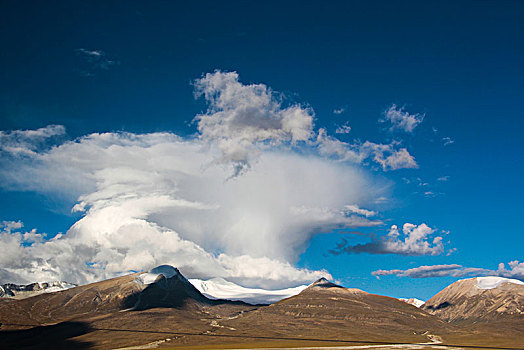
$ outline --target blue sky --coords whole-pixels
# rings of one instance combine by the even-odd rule
[[[280,103],[276,116],[284,116],[287,107],[300,105],[302,116],[314,115],[311,137],[306,142],[275,138],[254,141],[261,155],[249,154],[250,169],[246,169],[246,180],[265,166],[268,143],[279,143],[272,152],[318,157],[358,172],[357,180],[371,183],[354,198],[349,188],[347,204],[377,212],[374,217],[364,217],[382,224],[363,227],[324,226],[296,244],[297,248],[271,258],[308,271],[326,270],[344,285],[393,296],[413,296],[426,299],[456,279],[478,274],[496,274],[523,279],[524,267],[514,263],[513,271],[507,263],[522,260],[523,160],[522,115],[524,60],[523,26],[524,4],[515,1],[391,2],[235,2],[193,2],[186,4],[171,2],[68,2],[28,6],[9,1],[0,4],[1,22],[0,125],[4,145],[16,145],[34,151],[38,156],[13,155],[3,147],[0,221],[23,222],[24,227],[4,229],[4,237],[33,229],[47,233],[44,241],[61,232],[65,233],[87,213],[71,210],[79,198],[102,190],[88,177],[65,175],[59,190],[53,180],[65,162],[47,163],[46,151],[70,142],[94,133],[175,134],[187,141],[216,142],[195,115],[216,116],[212,98],[195,98],[195,80],[215,71],[237,72],[239,85],[262,84],[274,92],[273,98]],[[346,238],[345,248],[385,240],[393,224],[402,229],[403,224],[426,225],[433,231],[427,237],[442,237],[442,252],[391,251],[381,255],[373,251],[329,253]],[[418,167],[385,168],[371,158],[350,164],[338,154],[321,152],[320,130],[352,150],[366,141],[408,151]],[[228,244],[209,245],[193,235],[177,233],[217,257],[221,252],[233,257],[250,250]],[[422,119],[412,130],[396,128],[385,112],[392,107],[403,116]],[[64,125],[65,131],[38,140],[13,131],[45,128],[49,125]],[[432,270],[445,276],[417,278],[390,271],[450,264]],[[218,161],[245,164],[219,147]],[[156,213],[156,224],[172,225],[163,209]],[[266,237],[286,246],[286,236]],[[171,184],[185,194],[184,189],[177,177]],[[351,127],[347,134],[335,132],[343,125]],[[381,270],[391,272],[378,278],[371,273]],[[7,261],[2,263],[12,274],[17,274]],[[277,170],[278,158],[267,169]],[[290,170],[281,176],[301,176]],[[36,248],[23,254],[39,255]],[[236,281],[254,285],[238,276]],[[193,194],[205,203],[206,196]],[[339,233],[350,230],[364,234]],[[468,268],[486,269],[467,272]]]

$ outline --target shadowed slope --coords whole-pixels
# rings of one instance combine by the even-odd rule
[[[8,299],[0,301],[0,320],[1,324],[0,337],[8,337],[15,345],[19,340],[21,345],[25,334],[41,334],[41,327],[65,321],[76,321],[70,324],[83,324],[88,325],[72,339],[79,344],[94,344],[102,348],[113,348],[123,346],[138,345],[157,340],[162,332],[169,334],[174,331],[189,334],[205,333],[214,327],[211,323],[217,318],[234,316],[243,311],[252,310],[253,306],[240,302],[230,302],[226,300],[212,300],[205,297],[174,268],[169,266],[162,266],[147,273],[137,273],[70,289],[54,293],[44,294],[20,300]],[[56,344],[61,344],[58,338]]]
[[[178,270],[172,267],[168,269],[164,266],[161,272],[156,268],[147,273],[138,273],[73,288],[63,291],[39,295],[21,300],[7,299],[0,299],[0,322],[7,324],[12,322],[23,324],[41,324],[52,323],[67,320],[72,318],[92,316],[130,309],[137,310],[143,310],[161,307],[176,308],[209,306],[222,304],[247,305],[241,302],[230,302],[222,300],[211,300],[203,295],[180,274]]]
[[[91,327],[87,323],[81,322],[65,322],[54,325],[46,326],[41,326],[23,330],[16,330],[0,332],[0,343],[3,348],[8,349],[43,349],[47,348],[51,349],[86,349],[94,347],[94,343],[75,340],[73,338],[86,334],[92,331]]]
[[[206,297],[191,284],[176,268],[167,265],[163,265],[153,269],[148,273],[139,275],[136,281],[146,287],[138,293],[133,293],[127,296],[124,301],[124,307],[136,310],[142,310],[159,307],[172,307],[179,308],[189,303],[199,302],[198,303],[214,305],[220,303],[220,301],[211,300]]]

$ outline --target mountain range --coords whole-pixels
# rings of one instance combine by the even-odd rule
[[[51,282],[41,282],[33,283],[26,285],[22,285],[10,283],[0,285],[0,297],[9,297],[19,299],[27,298],[28,297],[43,293],[50,293],[71,288],[77,286],[76,284],[72,284],[67,282],[59,281],[55,281]]]
[[[466,346],[524,348],[524,285],[521,281],[488,277],[482,277],[458,281],[437,294],[419,308],[397,299],[368,293],[361,290],[342,287],[322,278],[311,285],[278,291],[245,288],[221,279],[202,280],[188,280],[174,267],[163,265],[144,273],[136,273],[99,282],[31,296],[22,299],[10,297],[0,298],[0,343],[9,348],[37,348],[48,345],[54,348],[99,348],[104,349],[135,346],[174,346],[208,348],[228,346],[234,348],[328,346],[361,346],[418,343],[427,343],[425,347],[449,344]]]

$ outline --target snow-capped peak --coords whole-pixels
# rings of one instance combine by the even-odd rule
[[[418,308],[420,308],[425,302],[425,301],[415,298],[399,298],[399,300],[405,302]]]
[[[140,274],[137,278],[138,281],[144,284],[149,284],[153,283],[163,276],[164,278],[168,279],[177,276],[184,281],[188,281],[180,273],[177,269],[172,266],[168,265],[161,265],[154,268],[147,272]]]
[[[252,304],[270,304],[295,295],[298,294],[307,287],[306,285],[290,288],[278,290],[268,290],[256,288],[247,288],[223,279],[224,278],[214,278],[209,280],[191,279],[188,281],[203,294],[210,299],[225,299],[237,301],[243,301]]]
[[[327,288],[336,287],[340,287],[340,286],[327,280],[326,278],[322,277],[310,285],[310,287],[320,287]]]
[[[506,282],[515,284],[524,285],[524,282],[521,281],[516,279],[511,279],[502,277],[494,276],[488,276],[486,277],[477,277],[476,280],[476,287],[480,289],[491,289],[496,288],[501,284]]]

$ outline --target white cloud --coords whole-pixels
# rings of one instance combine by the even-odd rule
[[[392,125],[388,128],[391,132],[396,131],[400,131],[408,133],[412,133],[417,126],[423,121],[425,115],[417,114],[411,114],[405,111],[403,107],[399,107],[394,104],[384,112],[384,118],[380,119],[381,122],[388,122]]]
[[[443,265],[421,266],[405,270],[396,269],[390,270],[381,270],[373,271],[372,275],[379,277],[380,276],[395,275],[405,277],[420,278],[449,276],[458,270],[462,269],[462,265],[452,264],[450,265]]]
[[[374,200],[374,203],[379,204],[386,203],[390,201],[389,198],[382,196],[379,197]]]
[[[51,125],[34,130],[22,130],[0,131],[0,151],[11,156],[34,156],[36,151],[46,145],[50,141],[65,134],[65,128],[61,125]]]
[[[338,109],[334,109],[333,112],[334,114],[339,115],[345,112],[345,108],[340,108]]]
[[[408,152],[406,148],[397,148],[400,144],[394,141],[390,144],[377,144],[367,141],[361,146],[361,151],[365,154],[373,154],[373,160],[381,165],[384,170],[394,170],[410,168],[418,168],[418,165],[412,155]]]
[[[219,152],[214,161],[223,164],[233,164],[235,177],[247,170],[265,147],[282,145],[293,146],[299,143],[308,143],[314,135],[313,128],[314,113],[312,109],[303,107],[297,104],[284,107],[279,96],[264,84],[254,84],[248,85],[241,83],[237,72],[227,72],[215,71],[195,80],[195,97],[203,96],[209,105],[207,112],[196,116],[201,139]],[[369,157],[381,166],[383,170],[392,170],[418,167],[414,157],[410,155],[406,148],[400,147],[400,142],[396,141],[389,144],[379,144],[367,141],[363,143],[348,144],[326,134],[325,129],[320,128],[317,137],[317,148],[322,155],[334,155],[343,161],[349,161],[359,164]],[[350,128],[347,126],[338,131],[348,132]]]
[[[318,149],[321,154],[327,156],[333,156],[337,159],[343,161],[348,161],[354,163],[359,164],[365,159],[367,155],[361,154],[360,150],[358,145],[354,145],[338,140],[338,139],[328,135],[326,130],[320,127],[317,138]]]
[[[76,283],[84,283],[111,277],[133,270],[147,269],[165,263],[177,266],[189,277],[201,278],[222,277],[246,285],[276,288],[308,283],[327,273],[292,267],[313,235],[334,228],[370,226],[380,223],[366,218],[368,212],[354,213],[347,210],[373,201],[381,192],[362,171],[354,166],[291,151],[263,149],[249,172],[229,180],[229,169],[213,162],[218,153],[197,139],[183,139],[169,133],[138,134],[122,133],[90,134],[19,159],[9,172],[9,182],[2,181],[4,188],[30,189],[40,192],[79,198],[75,210],[87,212],[66,233],[45,241],[35,236],[36,231],[20,232],[21,224],[8,224],[1,235],[2,251],[9,251],[11,255],[3,255],[1,276],[19,281],[56,280],[61,279]]]
[[[343,124],[345,125],[340,126],[339,125],[335,131],[335,133],[340,134],[346,134],[350,133],[351,129],[351,128],[348,124],[348,123]]]
[[[407,223],[403,225],[402,232],[405,238],[401,240],[399,230],[396,225],[391,226],[388,234],[365,244],[350,245],[347,240],[343,240],[335,249],[330,251],[333,254],[338,255],[344,253],[350,254],[355,253],[386,254],[394,254],[411,256],[430,255],[438,255],[444,253],[444,248],[441,236],[431,237],[435,230],[423,223],[418,225]]]
[[[23,227],[23,223],[20,221],[2,221],[0,224],[0,229],[3,229],[5,232],[10,233]]]
[[[421,266],[405,270],[396,269],[390,270],[381,270],[373,271],[372,275],[379,277],[380,276],[394,275],[404,277],[418,278],[441,277],[445,277],[449,276],[454,277],[493,276],[497,276],[524,280],[524,263],[520,263],[516,260],[509,263],[509,269],[506,269],[504,263],[500,263],[497,270],[493,270],[482,268],[466,267],[456,264]]]
[[[223,163],[233,163],[235,167],[235,176],[250,167],[250,160],[259,152],[255,146],[265,143],[272,145],[277,145],[288,142],[292,144],[309,140],[313,134],[313,121],[314,113],[312,109],[296,105],[283,107],[279,98],[265,84],[257,84],[245,85],[239,82],[237,72],[225,72],[217,71],[209,73],[194,82],[196,97],[203,96],[209,104],[208,112],[196,116],[201,139],[219,148],[220,156],[217,161]]]
[[[394,141],[389,144],[379,144],[368,141],[361,143],[357,142],[352,144],[346,143],[328,135],[325,129],[321,128],[318,134],[317,141],[319,152],[324,155],[336,157],[339,161],[346,161],[359,164],[369,158],[381,166],[384,171],[391,170],[395,170],[407,168],[418,168],[418,165],[412,155],[408,152],[406,148],[400,148],[400,142]]]
[[[196,96],[203,96],[209,105],[208,111],[195,117],[199,133],[197,138],[183,138],[171,133],[94,133],[66,143],[56,138],[66,132],[62,126],[52,126],[32,131],[1,132],[2,148],[0,154],[0,186],[9,190],[35,191],[46,195],[67,198],[75,211],[85,214],[66,233],[47,240],[35,231],[21,232],[21,226],[5,226],[0,236],[2,244],[13,256],[0,263],[0,277],[28,281],[60,279],[75,283],[85,283],[163,264],[173,264],[189,277],[200,278],[222,277],[247,286],[282,288],[310,282],[328,273],[293,267],[314,234],[335,229],[379,225],[381,221],[369,219],[377,213],[361,207],[385,201],[384,185],[376,184],[359,164],[373,162],[385,170],[417,167],[415,160],[398,141],[387,144],[358,141],[352,144],[342,142],[320,129],[315,141],[312,109],[296,104],[285,107],[280,96],[263,84],[246,85],[239,82],[237,73],[217,71],[194,81]],[[398,254],[435,254],[442,244],[437,238],[430,244],[425,236],[415,240],[418,231],[425,231],[424,224],[411,229],[405,225],[406,240],[391,237],[376,243]],[[103,54],[94,51],[81,53],[94,57]]]
[[[346,205],[345,207],[347,212],[352,213],[353,213],[367,217],[375,216],[378,214],[374,211],[373,211],[361,208],[356,205]]]
[[[450,178],[450,176],[443,176],[438,178],[437,177],[437,181],[445,182],[449,180]]]
[[[83,66],[81,71],[82,75],[87,77],[91,77],[95,75],[100,71],[106,71],[110,69],[110,68],[119,64],[119,62],[113,59],[110,59],[104,51],[100,50],[91,50],[80,48],[75,50],[75,53],[82,58],[83,62]]]
[[[500,276],[510,278],[515,278],[519,279],[524,280],[524,262],[520,262],[517,260],[515,260],[508,263],[510,269],[506,269],[504,263],[500,263],[497,270],[497,274]]]
[[[446,146],[453,144],[455,141],[453,140],[449,137],[446,137],[442,138],[443,145]]]

